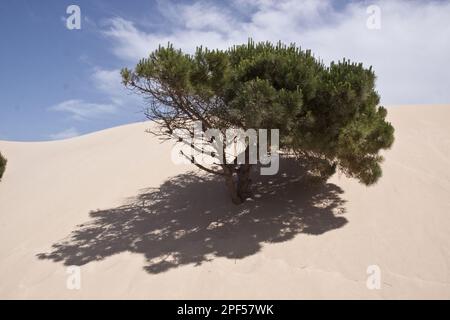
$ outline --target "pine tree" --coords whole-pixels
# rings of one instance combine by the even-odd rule
[[[147,98],[149,103],[146,114],[148,118],[159,124],[160,134],[172,137],[177,129],[188,130],[192,121],[200,121],[204,130],[215,128],[223,132],[229,128],[280,129],[280,149],[294,156],[301,165],[307,165],[311,173],[325,180],[338,170],[368,185],[375,183],[382,174],[380,164],[383,159],[379,154],[379,150],[389,148],[394,140],[394,128],[386,120],[387,110],[379,105],[380,99],[375,89],[375,75],[371,67],[367,69],[361,64],[353,63],[345,59],[327,66],[312,55],[310,51],[305,51],[293,44],[285,45],[280,42],[275,45],[269,42],[255,43],[251,39],[247,44],[234,46],[226,50],[210,50],[199,46],[194,54],[186,54],[170,45],[160,47],[138,63],[133,70],[124,68],[121,73],[124,85]],[[224,163],[214,167],[208,167],[192,161],[201,169],[224,177],[234,203],[243,203],[251,194],[250,164]],[[202,147],[193,143],[192,148]]]

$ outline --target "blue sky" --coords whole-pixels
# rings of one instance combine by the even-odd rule
[[[120,67],[126,64],[111,52],[109,40],[102,34],[99,26],[104,20],[115,16],[119,13],[126,17],[135,10],[137,18],[140,12],[152,12],[152,3],[144,5],[137,2],[124,7],[124,1],[49,1],[4,0],[0,2],[0,34],[2,42],[0,65],[1,69],[0,78],[0,139],[15,140],[45,140],[84,133],[143,119],[142,115],[137,113],[140,109],[138,105],[131,105],[121,112],[88,115],[86,119],[77,119],[67,112],[52,111],[51,107],[67,101],[74,100],[90,103],[111,105],[109,94],[100,90],[93,81],[93,73],[102,68],[106,70]],[[67,17],[66,10],[67,6],[74,3],[80,6],[82,19],[81,30],[68,30],[62,17]]]
[[[29,141],[61,139],[144,119],[142,100],[122,88],[118,71],[124,66],[130,67],[156,47],[169,41],[189,52],[199,45],[222,48],[245,41],[249,37],[259,40],[294,42],[311,50],[327,63],[344,57],[373,66],[378,77],[377,88],[381,95],[383,104],[425,104],[450,103],[450,70],[448,57],[450,50],[450,1],[408,1],[404,0],[374,1],[289,0],[177,1],[127,1],[1,0],[0,5],[0,139]],[[66,29],[66,8],[73,3],[81,8],[81,30]],[[380,9],[380,28],[368,28],[367,22],[374,12],[367,9],[371,4]]]

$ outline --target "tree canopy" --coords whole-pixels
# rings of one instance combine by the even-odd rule
[[[380,98],[375,89],[375,74],[372,69],[345,59],[326,65],[307,50],[303,50],[295,45],[275,44],[268,42],[255,43],[251,39],[247,44],[237,45],[225,50],[211,50],[199,46],[194,54],[186,54],[170,45],[161,46],[147,57],[140,60],[133,70],[125,68],[121,72],[124,85],[143,95],[148,103],[146,115],[161,127],[160,134],[172,137],[175,129],[189,130],[192,121],[200,121],[203,129],[217,129],[224,133],[228,128],[255,129],[279,129],[279,150],[295,157],[301,165],[307,165],[311,173],[325,179],[329,177],[338,170],[368,185],[375,183],[382,175],[381,165],[383,159],[379,151],[390,147],[394,140],[394,128],[386,120],[387,110],[379,104]],[[224,176],[234,203],[241,203],[251,195],[251,181],[250,174],[253,164],[228,163],[224,161],[213,168],[195,163],[201,169]]]

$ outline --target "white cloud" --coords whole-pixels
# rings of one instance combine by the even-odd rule
[[[92,78],[93,82],[96,87],[104,92],[109,93],[114,93],[119,91],[123,89],[123,87],[121,83],[121,79],[120,70],[116,69],[111,70],[107,70],[99,68],[96,68],[93,73]]]
[[[82,100],[75,99],[73,100],[67,100],[49,108],[50,111],[64,112],[69,113],[74,120],[85,120],[99,117],[106,114],[113,114],[117,112],[117,107],[112,104],[104,104],[92,103],[86,102]]]
[[[114,41],[113,51],[118,56],[129,62],[136,62],[143,57],[147,57],[150,52],[158,47],[159,44],[166,44],[170,41],[179,47],[191,52],[195,50],[196,46],[203,44],[213,47],[223,47],[223,43],[224,39],[222,34],[216,31],[199,30],[191,29],[182,29],[168,35],[147,33],[138,30],[132,22],[119,18],[110,19],[110,28],[103,32]]]
[[[191,5],[179,5],[178,9],[181,13],[181,20],[177,20],[187,29],[208,32],[216,32],[226,34],[229,32],[230,28],[237,27],[236,25],[237,21],[233,17],[231,12],[224,11],[223,9],[220,10],[216,7],[210,4],[198,2]]]
[[[135,63],[160,45],[169,42],[186,51],[193,52],[196,46],[203,45],[212,48],[226,48],[234,44],[246,42],[250,36],[257,41],[282,41],[286,43],[294,42],[306,49],[310,49],[327,63],[344,57],[373,66],[378,78],[377,84],[383,103],[392,104],[421,103],[450,103],[450,91],[447,87],[450,82],[450,67],[447,57],[450,51],[450,2],[393,0],[374,0],[369,3],[359,2],[350,3],[340,10],[334,8],[331,0],[307,0],[303,1],[287,0],[278,1],[272,0],[235,0],[226,6],[203,1],[199,1],[189,5],[172,3],[160,5],[161,14],[168,18],[170,25],[161,32],[148,32],[141,30],[132,22],[119,17],[111,19],[109,25],[103,32],[112,40],[114,53],[128,63]],[[377,4],[381,10],[381,30],[370,30],[365,26],[369,16],[366,11],[368,5]]]
[[[104,94],[104,98],[106,98],[109,103],[99,103],[87,102],[81,99],[73,99],[64,101],[47,109],[51,111],[61,112],[69,114],[71,120],[80,121],[96,119],[100,119],[106,115],[119,115],[125,111],[129,113],[131,111],[139,111],[137,107],[142,105],[142,99],[128,90],[122,85],[120,71],[119,69],[107,70],[95,67],[90,79],[91,84],[100,92]]]
[[[49,136],[50,139],[55,140],[59,140],[66,139],[78,136],[79,134],[79,133],[74,127],[67,129],[57,133],[51,134]]]
[[[91,78],[94,86],[102,92],[107,95],[112,103],[118,107],[127,107],[134,106],[142,104],[142,100],[136,95],[131,92],[122,84],[122,80],[119,69],[115,69],[109,70],[99,68],[95,68]]]

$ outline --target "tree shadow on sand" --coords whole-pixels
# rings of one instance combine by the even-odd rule
[[[191,264],[199,265],[216,257],[225,257],[231,259],[241,259],[258,252],[264,243],[273,243],[287,241],[300,233],[318,235],[343,226],[347,223],[347,219],[340,215],[344,214],[343,201],[340,196],[343,192],[338,186],[330,183],[311,186],[298,178],[301,174],[296,166],[288,160],[280,161],[280,173],[276,176],[260,176],[255,185],[255,198],[239,206],[233,205],[227,196],[223,181],[218,178],[190,173],[177,175],[166,181],[158,188],[144,190],[140,195],[128,200],[126,204],[116,208],[90,212],[92,220],[79,226],[65,239],[53,245],[50,252],[36,255],[41,259],[48,259],[68,265],[82,265],[126,251],[143,254],[147,260],[146,270],[150,273],[160,273],[179,266]]]

